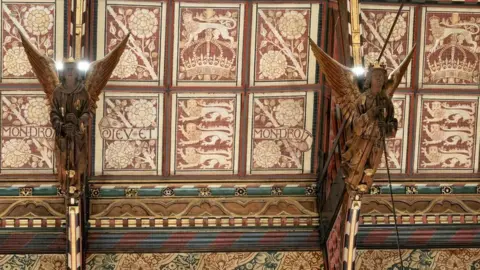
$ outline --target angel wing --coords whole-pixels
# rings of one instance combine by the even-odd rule
[[[353,114],[356,110],[355,105],[355,101],[360,95],[360,91],[358,87],[355,75],[350,69],[344,66],[331,57],[316,45],[314,41],[310,39],[311,48],[322,72],[325,76],[327,84],[331,87],[334,96],[337,103],[341,108],[343,118],[351,120]]]
[[[99,96],[102,90],[106,85],[112,73],[119,61],[125,49],[127,43],[130,36],[129,32],[122,41],[110,52],[102,59],[96,61],[91,64],[86,76],[85,86],[90,96],[90,105],[92,111],[96,109],[96,103],[99,99]]]
[[[402,62],[395,70],[390,73],[386,86],[386,94],[391,98],[401,81],[413,56],[413,52],[415,51],[415,46],[417,45],[414,45],[412,49],[406,57]]]
[[[54,60],[46,56],[41,54],[33,45],[29,40],[22,32],[19,28],[18,31],[20,34],[23,47],[34,72],[38,80],[42,86],[45,93],[48,101],[51,102],[53,96],[53,92],[55,88],[60,82],[57,74]]]

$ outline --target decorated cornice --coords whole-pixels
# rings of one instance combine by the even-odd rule
[[[477,224],[480,222],[478,215],[480,208],[480,200],[478,195],[460,195],[456,196],[448,195],[418,195],[414,196],[404,195],[397,195],[395,198],[395,205],[397,216],[397,223],[405,225],[460,224]],[[367,225],[393,225],[393,217],[391,203],[389,195],[377,195],[375,196],[364,196],[361,212],[360,224]]]

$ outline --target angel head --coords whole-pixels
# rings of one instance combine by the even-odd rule
[[[377,61],[374,65],[370,65],[366,75],[364,86],[364,89],[370,89],[374,94],[378,93],[384,89],[386,85],[388,78],[387,69],[386,71],[385,65],[380,65]]]
[[[57,63],[56,65],[60,81],[62,84],[73,85],[82,80],[85,74],[86,68],[89,64],[83,61],[77,62],[71,57],[67,59],[62,63]]]

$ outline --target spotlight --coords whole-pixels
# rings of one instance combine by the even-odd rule
[[[55,66],[57,70],[58,71],[59,71],[63,70],[64,66],[63,62],[55,62]]]
[[[364,68],[360,66],[361,67],[354,67],[352,70],[356,75],[360,77],[364,75],[365,74],[365,70]]]
[[[86,72],[87,71],[89,67],[89,63],[86,61],[81,61],[77,64],[77,68],[82,71]]]

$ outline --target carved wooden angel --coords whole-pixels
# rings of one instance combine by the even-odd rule
[[[118,46],[102,59],[91,63],[85,75],[78,70],[77,63],[72,59],[67,60],[62,71],[57,72],[54,60],[42,54],[32,45],[27,37],[20,30],[22,43],[34,73],[41,84],[51,107],[50,119],[56,135],[55,140],[55,156],[57,164],[58,179],[64,192],[67,188],[67,178],[70,178],[69,187],[74,186],[79,192],[82,186],[81,181],[85,175],[88,162],[88,133],[91,116],[95,113],[96,105],[101,92],[119,61],[128,41],[129,33]]]
[[[366,192],[372,185],[372,178],[380,164],[383,151],[383,138],[395,136],[397,129],[397,121],[394,117],[394,107],[391,99],[401,80],[413,56],[414,47],[403,61],[388,77],[385,67],[377,64],[369,67],[365,79],[363,92],[358,88],[357,79],[354,73],[348,68],[339,63],[328,55],[311,40],[310,41],[312,50],[331,90],[336,102],[340,106],[343,118],[346,119],[345,134],[347,139],[346,144],[342,152],[342,167],[349,192]]]

